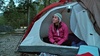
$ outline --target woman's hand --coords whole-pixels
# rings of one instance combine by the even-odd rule
[[[55,45],[59,45],[55,42],[54,43]]]

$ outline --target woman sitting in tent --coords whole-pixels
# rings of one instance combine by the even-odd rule
[[[52,21],[53,22],[50,26],[49,29],[49,39],[50,43],[58,45],[62,45],[68,38],[68,29],[67,25],[63,22],[61,22],[62,16],[60,13],[55,13],[57,14],[54,14]],[[51,56],[49,55],[58,56],[56,55],[51,54],[47,53],[42,53],[38,56]],[[48,41],[47,40],[47,42],[48,42]]]
[[[68,29],[67,25],[63,22],[61,22],[62,16],[60,13],[55,13],[57,14],[54,14],[52,21],[52,23],[49,28],[49,41],[53,44],[62,45],[66,43],[64,43],[68,38]]]
[[[62,17],[63,16],[59,13],[58,13],[54,14],[54,15],[52,19],[52,23],[49,28],[49,33],[48,31],[49,35],[48,36],[50,37],[42,39],[45,41],[43,42],[45,42],[54,44],[59,45],[74,46],[77,46],[78,47],[83,44],[87,44],[85,42],[81,40],[76,36],[72,33],[69,33],[69,31],[67,25],[63,22],[61,21]]]

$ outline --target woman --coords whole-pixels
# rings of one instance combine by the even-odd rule
[[[62,44],[68,39],[68,29],[67,25],[63,22],[61,21],[62,17],[63,16],[59,13],[55,13],[57,14],[54,14],[52,21],[52,23],[49,28],[49,41],[53,44],[61,45]]]
[[[61,22],[62,16],[60,13],[55,13],[57,14],[54,14],[52,21],[52,23],[49,28],[49,39],[50,43],[58,45],[67,44],[65,41],[68,39],[68,28],[64,22]],[[42,53],[38,56],[58,56],[56,55],[55,55],[47,53]],[[47,40],[46,42],[48,42]],[[64,44],[64,42],[65,42],[65,43]]]

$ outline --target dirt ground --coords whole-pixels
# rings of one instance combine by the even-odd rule
[[[35,54],[26,54],[22,55],[22,53],[16,52],[18,50],[16,49],[19,42],[22,38],[23,34],[6,34],[4,35],[0,35],[0,56],[38,56]]]

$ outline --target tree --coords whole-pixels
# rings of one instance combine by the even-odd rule
[[[4,17],[2,16],[0,16],[0,25],[5,25],[5,21],[6,22]]]
[[[4,0],[0,0],[0,10],[3,11],[4,11],[4,8],[6,8],[2,5],[6,4],[4,2]]]
[[[10,0],[9,4],[4,8],[6,8],[4,12],[4,17],[6,20],[6,24],[11,26],[15,28],[19,28],[21,26],[25,26],[29,25],[32,20],[36,15],[38,12],[39,14],[39,10],[40,11],[46,6],[58,0],[37,0],[34,2],[33,2],[30,0],[18,0],[19,4],[16,8],[14,1],[15,0]],[[4,0],[2,0],[2,1],[3,1]]]
[[[31,21],[36,15],[39,11],[39,9],[41,5],[40,6],[39,2],[33,2],[30,0],[23,0],[25,1],[19,0],[20,2],[19,6],[20,5],[24,8],[20,8],[26,10],[25,15],[26,13],[27,17],[28,25],[29,25]],[[41,6],[41,8],[42,8],[42,7]]]
[[[7,21],[6,24],[12,26],[13,28],[19,28],[19,27],[24,24],[25,14],[22,11],[19,11],[20,10],[20,8],[15,7],[15,5],[13,0],[10,0],[9,4],[8,4],[7,8],[8,7],[7,9],[5,10],[5,12],[4,12],[4,16]],[[21,12],[19,13],[19,12]],[[19,10],[18,9],[19,9]]]

